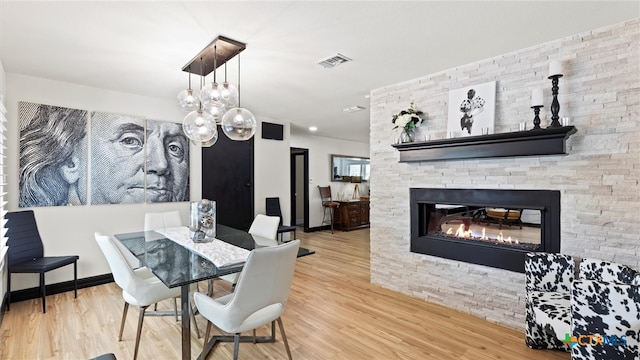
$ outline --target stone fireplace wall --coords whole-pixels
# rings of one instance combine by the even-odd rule
[[[524,274],[409,252],[410,237],[409,188],[536,189],[561,191],[561,252],[578,257],[592,257],[619,262],[640,269],[640,18],[635,20],[602,28],[378,89],[371,92],[371,281],[375,284],[476,315],[515,328],[524,328]],[[578,131],[567,142],[568,155],[398,163],[398,153],[391,145],[397,134],[392,128],[391,116],[408,107],[411,101],[428,116],[415,137],[423,140],[428,133],[432,139],[444,138],[446,133],[448,90],[495,80],[497,84],[495,116],[495,132],[516,131],[519,122],[525,121],[532,127],[533,113],[529,106],[532,88],[543,87],[545,94],[545,107],[541,110],[542,127],[550,122],[551,81],[547,79],[549,60],[563,60],[564,77],[560,79],[560,117],[569,117]]]

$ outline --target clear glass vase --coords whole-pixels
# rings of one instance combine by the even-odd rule
[[[414,133],[413,129],[405,129],[401,132],[400,139],[401,143],[410,143],[414,141]]]
[[[216,235],[216,202],[207,199],[203,199],[196,202],[191,202],[190,205],[189,228],[192,241],[197,242],[210,242],[214,240]]]

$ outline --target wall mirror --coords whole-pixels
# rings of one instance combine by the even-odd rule
[[[331,157],[331,181],[342,182],[351,182],[356,183],[369,180],[370,174],[370,159],[368,158],[353,156],[338,155],[332,154]]]

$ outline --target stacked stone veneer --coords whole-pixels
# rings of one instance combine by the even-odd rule
[[[579,257],[594,257],[640,267],[640,18],[631,21],[584,33],[375,90],[371,93],[371,280],[375,284],[480,316],[488,320],[517,328],[524,328],[524,275],[518,273],[410,252],[409,187],[509,189],[548,189],[561,191],[561,252]],[[447,106],[449,90],[496,80],[495,133],[514,131],[519,122],[526,121],[532,127],[531,90],[541,86],[545,92],[545,105],[541,113],[543,127],[550,122],[551,81],[547,79],[549,60],[562,60],[565,75],[560,80],[560,117],[569,117],[578,130],[567,142],[568,155],[399,163],[399,153],[390,145],[397,134],[392,131],[391,117],[414,101],[417,108],[428,114],[416,137],[444,138],[447,131]]]

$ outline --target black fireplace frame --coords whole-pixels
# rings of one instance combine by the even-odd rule
[[[429,255],[481,265],[494,267],[512,271],[524,273],[524,257],[529,250],[514,248],[491,243],[478,242],[438,235],[428,234],[428,221],[426,213],[426,204],[456,204],[460,205],[531,209],[540,210],[541,214],[541,240],[540,251],[552,253],[560,253],[560,191],[554,190],[477,189],[421,188],[410,188],[411,243],[410,248],[411,252]]]

